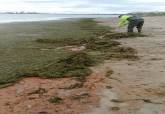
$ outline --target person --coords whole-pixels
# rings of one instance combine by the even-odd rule
[[[144,19],[142,17],[130,15],[120,15],[119,18],[119,27],[122,27],[128,24],[128,29],[127,27],[128,31],[126,32],[130,33],[134,33],[133,32],[134,27],[136,27],[138,31],[138,33],[141,33],[144,22]]]

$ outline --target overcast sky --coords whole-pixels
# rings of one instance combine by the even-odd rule
[[[165,11],[165,0],[1,0],[0,3],[0,12],[13,11],[30,11],[46,13],[124,13],[128,12],[145,11]]]

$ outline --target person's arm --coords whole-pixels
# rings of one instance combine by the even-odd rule
[[[127,19],[123,18],[120,18],[118,26],[121,27],[125,26],[128,22]]]

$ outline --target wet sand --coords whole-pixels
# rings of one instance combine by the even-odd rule
[[[111,68],[114,72],[111,79],[107,80],[106,84],[111,85],[112,89],[108,90],[108,89],[103,90],[103,95],[102,99],[104,99],[104,103],[100,102],[100,108],[95,108],[90,112],[84,114],[97,114],[97,112],[107,114],[161,114],[165,114],[165,96],[164,92],[165,88],[164,86],[165,82],[165,21],[164,23],[165,17],[145,17],[145,24],[143,29],[143,33],[149,35],[148,37],[138,38],[128,38],[117,40],[125,46],[131,47],[137,50],[140,60],[136,61],[129,61],[125,60],[119,61],[108,61],[103,65]],[[126,31],[125,27],[120,29],[116,27],[117,23],[117,19],[97,19],[102,23],[100,24],[106,25],[113,26],[117,32]],[[112,97],[112,93],[116,95],[115,101],[113,95]],[[107,102],[109,106],[104,106],[105,102]],[[109,96],[106,101],[104,96]]]

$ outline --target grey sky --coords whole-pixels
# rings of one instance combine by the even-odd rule
[[[0,2],[0,10],[1,12],[10,11],[31,11],[49,13],[123,13],[127,12],[146,11],[165,11],[165,0],[2,0]]]

